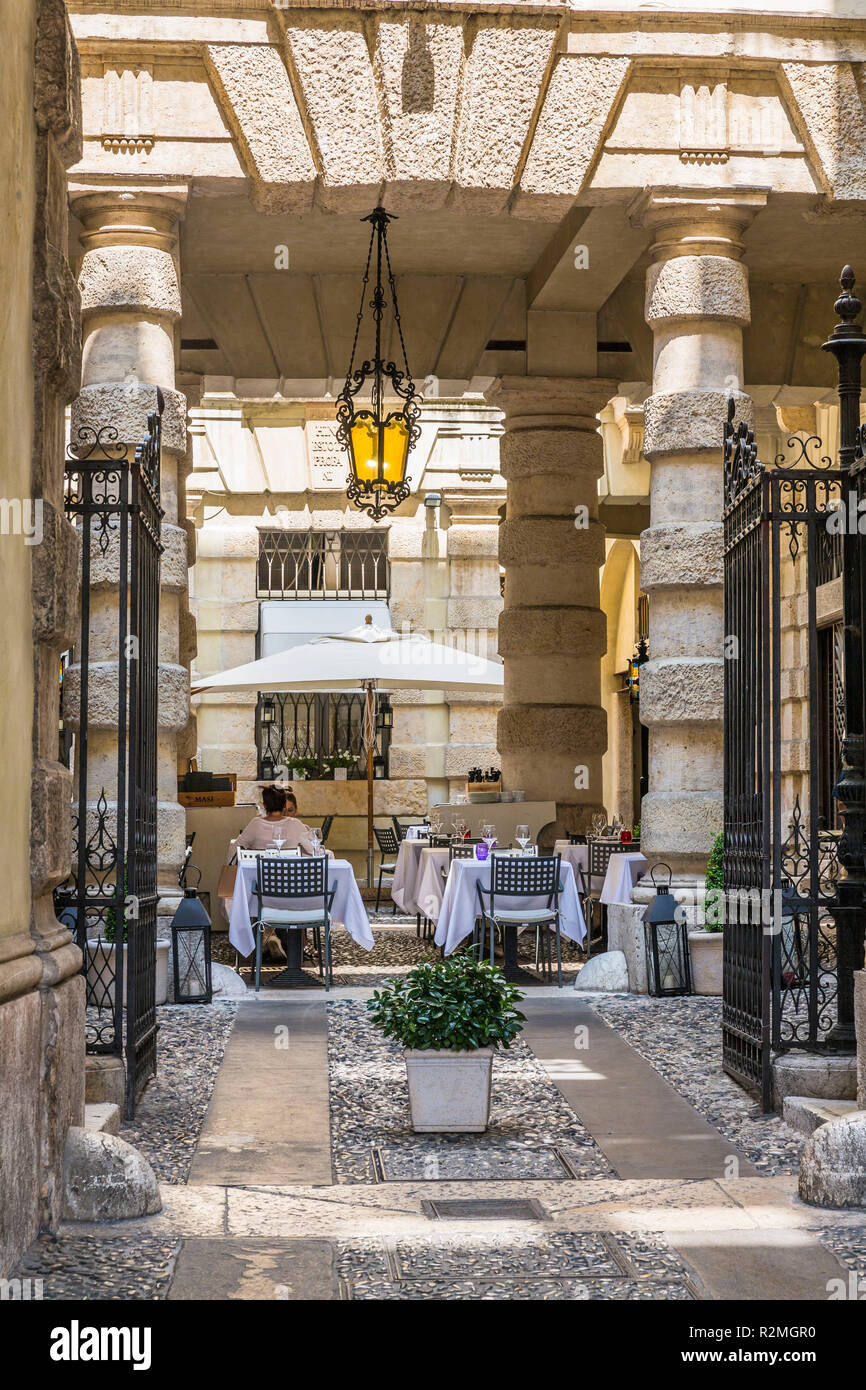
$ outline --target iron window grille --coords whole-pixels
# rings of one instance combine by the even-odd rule
[[[258,697],[255,722],[258,779],[270,782],[282,768],[290,779],[297,774],[297,759],[307,762],[306,775],[332,781],[335,769],[328,762],[329,758],[347,749],[356,759],[346,771],[349,781],[366,778],[366,759],[363,748],[365,696],[362,692],[319,694],[290,692],[282,693],[261,692]],[[391,729],[377,720],[374,757],[384,769],[383,776],[388,776]]]
[[[390,572],[387,531],[323,530],[290,531],[263,527],[259,532],[259,551],[257,575],[257,597],[264,599],[308,600],[315,599],[388,599],[390,592]]]

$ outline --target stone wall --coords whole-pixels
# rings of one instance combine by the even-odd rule
[[[0,442],[0,473],[7,498],[34,499],[38,525],[28,546],[20,533],[2,535],[4,602],[0,616],[0,641],[4,654],[0,708],[0,760],[4,769],[3,839],[8,881],[0,910],[0,1278],[41,1227],[53,1228],[60,1216],[63,1149],[68,1125],[82,1123],[84,1098],[84,990],[80,953],[53,915],[52,890],[68,874],[71,848],[70,777],[58,760],[59,654],[75,640],[78,555],[75,533],[63,516],[64,408],[78,387],[80,364],[79,297],[64,253],[67,237],[66,167],[81,155],[77,54],[61,0],[39,0],[17,5],[4,32],[4,79],[0,83],[0,163],[12,173],[18,196],[4,201],[0,216],[4,253],[0,267],[0,288],[8,330],[0,354],[0,405],[7,424]]]

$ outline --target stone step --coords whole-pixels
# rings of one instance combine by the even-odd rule
[[[783,1103],[783,1119],[789,1126],[807,1135],[811,1135],[820,1125],[857,1111],[856,1100],[830,1100],[804,1096],[786,1096]]]
[[[105,1102],[87,1103],[85,1107],[85,1129],[89,1131],[116,1135],[120,1132],[121,1119],[120,1110],[117,1104]]]

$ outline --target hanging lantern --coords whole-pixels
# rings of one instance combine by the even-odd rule
[[[384,730],[391,730],[393,727],[394,714],[393,709],[387,696],[381,696],[379,706],[379,720],[380,728]]]
[[[275,721],[276,713],[276,706],[275,702],[272,698],[267,697],[262,700],[261,707],[261,722],[264,724],[271,724]]]
[[[687,922],[677,920],[678,903],[670,891],[671,871],[668,864],[656,864],[649,875],[657,893],[643,915],[645,939],[648,991],[651,996],[670,997],[692,994],[692,987]],[[656,883],[655,874],[658,869],[667,870],[667,882]]]
[[[190,887],[185,883],[188,867],[195,868],[201,882],[201,871],[195,866],[185,864],[181,879],[184,895],[175,913],[171,923],[174,973],[174,1003],[179,1004],[212,1003],[211,936],[211,923],[207,911],[198,896],[197,887]]]
[[[352,353],[343,389],[337,400],[338,439],[348,453],[350,471],[347,498],[376,521],[380,520],[410,495],[406,475],[408,455],[420,435],[419,416],[421,403],[409,370],[392,269],[388,252],[386,227],[392,219],[381,206],[366,218],[372,226]],[[375,355],[355,368],[355,354],[363,318],[374,246],[376,250],[376,282],[370,306],[375,327]],[[383,267],[386,274],[402,357],[402,370],[394,360],[384,361],[382,354],[382,323],[387,302],[383,282]],[[386,384],[403,405],[385,414],[384,399]],[[362,406],[356,399],[369,380],[371,400]]]

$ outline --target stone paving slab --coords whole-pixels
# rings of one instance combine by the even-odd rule
[[[177,1259],[174,1276],[168,1296],[169,1301],[201,1300],[212,1301],[241,1300],[326,1301],[338,1298],[338,1286],[334,1268],[333,1247],[330,1241],[319,1239],[278,1240],[245,1237],[241,1238],[190,1238],[184,1242]]]
[[[190,1171],[190,1185],[317,1183],[332,1182],[329,1135],[327,1045],[327,1020],[324,1003],[271,997],[268,1001],[249,1004],[245,998],[239,1006]]]
[[[522,1035],[621,1178],[676,1177],[699,1179],[722,1177],[730,1170],[733,1157],[742,1175],[754,1172],[754,1166],[687,1103],[666,1081],[582,1000],[574,995],[558,1000],[526,997],[521,1006],[528,1020]],[[574,1030],[586,1030],[579,1039]]]

